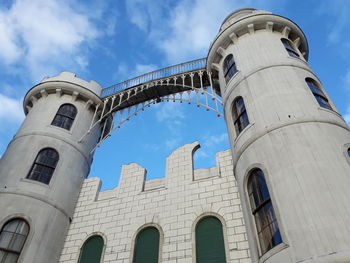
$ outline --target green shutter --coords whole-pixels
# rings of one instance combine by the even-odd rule
[[[100,263],[104,242],[102,237],[97,235],[91,237],[86,241],[85,242],[81,250],[80,259],[79,258],[79,263]]]
[[[197,263],[225,263],[226,261],[225,250],[222,225],[220,220],[215,217],[206,217],[199,221],[196,227],[196,259]]]
[[[139,232],[137,236],[135,246],[133,263],[158,263],[159,247],[159,241],[160,237],[159,232],[155,227],[147,227]]]

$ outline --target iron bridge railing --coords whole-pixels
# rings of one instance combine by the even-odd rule
[[[154,80],[191,71],[197,70],[205,68],[206,64],[206,58],[199,59],[171,66],[165,68],[150,72],[128,80],[122,82],[103,89],[100,97],[107,97],[115,93],[129,88],[135,86]]]

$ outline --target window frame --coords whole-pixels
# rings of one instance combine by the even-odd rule
[[[232,111],[233,121],[237,137],[250,123],[249,118],[245,104],[242,96],[238,96],[233,100],[232,107]],[[236,104],[238,100],[240,100],[241,98],[243,105],[243,110],[242,108],[240,112],[238,112]],[[241,120],[242,117],[247,120],[247,122],[245,126],[243,128],[243,123]]]
[[[21,234],[16,232],[18,225],[16,227],[15,232],[6,231],[7,233],[11,233],[11,240],[8,245],[9,245],[12,243],[14,235],[15,236],[24,236],[24,240],[22,245],[18,251],[6,248],[1,248],[0,246],[0,251],[2,251],[5,253],[9,254],[13,254],[17,255],[17,258],[15,262],[19,262],[18,261],[22,253],[27,241],[30,234],[30,225],[26,219],[19,217],[15,217],[9,219],[4,222],[0,230],[0,238],[3,233],[4,233],[4,229],[10,222],[14,221],[18,221],[22,222],[26,225],[27,229],[27,230],[26,234]]]
[[[254,230],[260,257],[263,257],[271,251],[276,251],[275,248],[281,246],[279,245],[284,244],[281,230],[272,200],[268,185],[267,184],[265,173],[262,169],[258,167],[253,167],[255,168],[250,169],[247,174],[246,187],[245,186],[248,205],[249,206],[253,224],[254,224],[253,228]],[[268,194],[268,198],[264,199],[260,204],[256,206],[255,203],[253,205],[251,196],[254,192],[250,193],[250,182],[253,176],[256,176],[256,172],[259,172],[260,171],[262,176],[264,180],[265,187]],[[270,247],[269,248],[269,244],[263,250],[263,245],[264,237],[261,238],[260,233],[264,234],[264,230],[269,229],[269,235],[271,235],[271,239],[269,243],[273,240],[274,240],[274,234],[272,230],[274,223],[278,230],[275,233],[279,232],[279,241]],[[257,214],[265,208],[269,208],[270,205],[271,210],[266,210],[263,218],[258,223],[256,214]],[[267,215],[266,211],[273,211],[273,220],[270,221],[270,219]],[[268,224],[264,224],[265,220],[267,220]],[[258,224],[261,229],[258,229]],[[255,201],[254,196],[253,199]]]
[[[233,54],[230,54],[226,56],[223,62],[223,73],[226,83],[226,85],[238,71],[235,60]]]
[[[313,95],[319,106],[325,109],[332,110],[333,112],[333,109],[329,101],[329,100],[322,89],[321,88],[317,81],[309,77],[306,77],[305,80],[307,86]],[[319,99],[322,101],[321,103],[319,100]]]
[[[301,57],[297,49],[292,41],[286,38],[281,38],[281,41],[283,45],[289,56],[294,58],[298,58],[300,59]]]
[[[53,148],[49,147],[48,147],[41,149],[36,156],[30,170],[29,171],[26,177],[26,179],[27,179],[42,183],[46,185],[49,185],[55,171],[60,158],[58,151]],[[39,155],[42,153],[47,150],[51,150],[56,153],[57,159],[56,157],[55,164],[55,165],[48,164],[47,162],[45,163],[40,161],[41,156]],[[35,173],[35,167],[47,168],[52,169],[52,171],[50,175],[41,172],[38,174],[40,174],[39,178],[45,178],[49,177],[47,184],[45,181],[32,178],[34,176],[31,176],[34,171]],[[46,156],[44,156],[44,158],[49,158]]]
[[[76,106],[70,103],[65,103],[61,105],[60,105],[51,123],[51,125],[57,127],[70,131],[74,123],[74,121],[78,113]],[[74,110],[73,115],[75,116],[70,116],[69,114],[60,112],[60,110],[65,106],[71,106]],[[66,126],[61,124],[65,124],[68,119],[70,121],[69,128],[63,127]],[[60,121],[57,119],[61,117],[64,118],[64,121]]]

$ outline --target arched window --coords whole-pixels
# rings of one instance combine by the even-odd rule
[[[137,235],[135,243],[135,244],[133,260],[133,263],[158,263],[159,257],[159,249],[160,235],[158,229],[154,227],[149,227],[142,229]]]
[[[103,238],[102,237],[98,235],[94,235],[86,240],[83,245],[81,249],[78,263],[100,263],[104,244]]]
[[[51,178],[56,167],[59,157],[57,151],[51,148],[45,148],[40,151],[37,156],[27,177],[29,179],[41,182],[47,184],[49,184]]]
[[[249,121],[243,98],[241,97],[239,97],[235,99],[233,103],[233,107],[232,111],[233,111],[234,124],[237,135],[249,124]]]
[[[314,80],[310,78],[306,78],[305,80],[307,84],[314,96],[317,101],[321,107],[326,108],[331,110],[332,109],[330,105],[328,100],[315,81]]]
[[[248,191],[251,208],[254,216],[261,252],[263,254],[275,246],[282,242],[282,240],[279,229],[273,206],[271,200],[269,192],[265,179],[263,172],[259,169],[254,169],[250,174],[248,181]]]
[[[238,71],[232,54],[229,54],[225,59],[223,63],[223,71],[226,82],[227,84],[228,82],[234,74]]]
[[[16,263],[19,257],[29,232],[29,225],[22,219],[17,218],[9,221],[5,223],[1,230],[0,235],[0,263]]]
[[[196,263],[205,263],[226,262],[225,246],[224,241],[223,232],[223,228],[221,222],[218,218],[211,216],[202,219],[197,223],[195,231],[196,239]]]
[[[283,44],[289,55],[289,56],[297,58],[299,58],[299,54],[297,50],[295,49],[294,45],[290,40],[283,38],[281,40]]]
[[[65,104],[61,105],[54,118],[51,124],[52,125],[66,129],[66,130],[70,130],[77,113],[77,110],[75,106],[71,104]]]

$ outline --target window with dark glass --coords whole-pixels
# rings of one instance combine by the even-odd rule
[[[54,118],[51,124],[52,125],[63,128],[67,130],[70,130],[77,113],[77,111],[76,107],[71,104],[65,104],[61,105]]]
[[[249,124],[249,121],[243,98],[241,97],[239,97],[235,99],[233,105],[233,112],[234,124],[237,135]]]
[[[321,107],[326,108],[331,110],[332,109],[330,105],[328,100],[324,94],[314,80],[310,78],[306,78],[305,80],[307,84],[314,96],[317,101]]]
[[[81,249],[78,263],[100,263],[103,250],[104,242],[102,237],[98,235],[94,235],[85,241]]]
[[[9,221],[5,223],[1,230],[0,235],[0,263],[16,263],[19,257],[29,232],[29,225],[22,219],[17,218]]]
[[[47,184],[49,184],[51,178],[56,167],[59,157],[57,151],[51,148],[45,148],[39,152],[29,173],[27,177],[29,179],[41,182]]]
[[[285,48],[289,55],[289,56],[297,58],[299,58],[299,54],[295,48],[293,43],[290,40],[283,38],[281,40]]]
[[[158,229],[154,227],[149,227],[142,229],[137,235],[135,243],[135,244],[133,260],[133,263],[158,263],[159,253],[159,249],[160,235]]]
[[[347,153],[350,158],[350,148],[348,148]]]
[[[248,181],[248,193],[253,216],[254,214],[255,221],[261,252],[263,254],[269,250],[282,242],[282,240],[279,228],[270,196],[263,172],[259,169],[254,169],[250,174]]]
[[[224,242],[223,229],[221,222],[218,218],[211,216],[202,219],[197,223],[195,231],[196,239],[195,238],[196,250],[196,263],[205,263],[226,262],[225,246]]]
[[[225,59],[223,63],[223,71],[226,82],[227,84],[228,82],[234,74],[238,71],[232,54],[229,54]]]

